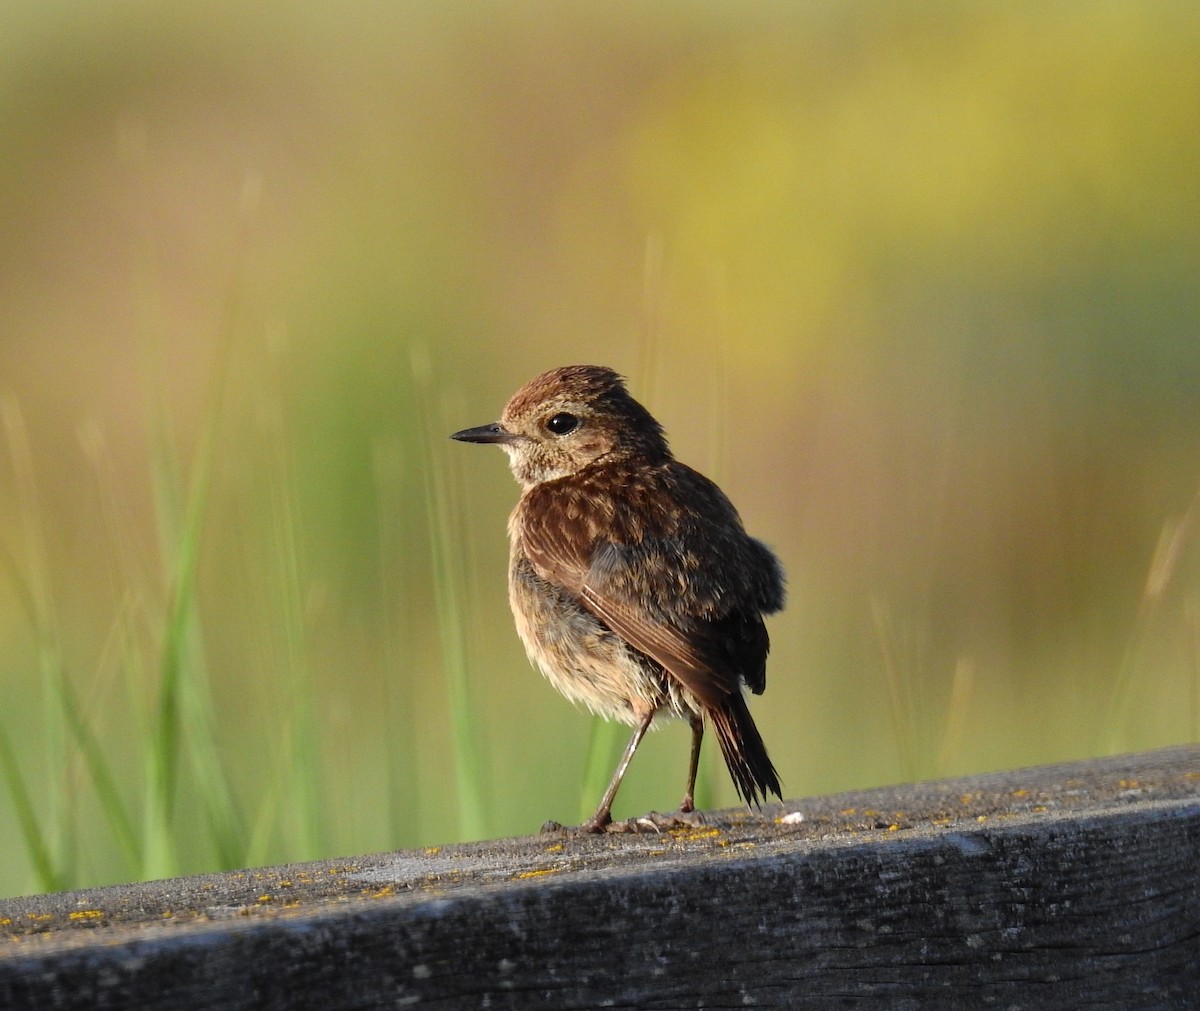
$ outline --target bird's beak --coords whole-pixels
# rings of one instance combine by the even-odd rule
[[[459,431],[451,435],[452,439],[465,442],[485,444],[511,444],[517,441],[518,436],[505,429],[499,422],[489,424]]]

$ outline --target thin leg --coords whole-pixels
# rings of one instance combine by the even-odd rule
[[[655,714],[653,709],[637,727],[623,753],[599,806],[593,816],[580,826],[581,830],[591,832],[602,832],[611,821],[611,807],[623,777],[638,746],[651,724]]]
[[[691,718],[692,740],[687,783],[684,796],[679,809],[681,813],[689,813],[695,810],[694,803],[694,792],[702,741],[704,733],[704,724],[703,717],[697,716]]]

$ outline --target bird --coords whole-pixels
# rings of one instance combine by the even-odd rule
[[[688,721],[692,736],[686,786],[676,819],[702,818],[695,810],[695,783],[706,722],[711,725],[737,793],[746,804],[759,807],[773,795],[782,799],[780,780],[742,692],[764,692],[769,639],[763,618],[784,608],[785,570],[772,550],[746,532],[737,510],[714,482],[674,458],[661,424],[629,393],[625,379],[608,366],[578,365],[554,368],[531,379],[510,398],[498,421],[453,433],[454,441],[501,446],[522,492],[509,520],[509,600],[518,634],[531,662],[562,695],[601,716],[635,728],[594,814],[577,828],[583,832],[613,831],[612,806],[622,780],[643,737],[657,719],[673,717]]]

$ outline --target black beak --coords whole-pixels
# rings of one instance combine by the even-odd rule
[[[459,431],[451,435],[452,439],[465,442],[485,444],[510,444],[516,441],[516,436],[505,429],[498,422]]]

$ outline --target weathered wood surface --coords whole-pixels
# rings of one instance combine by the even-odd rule
[[[1180,1008],[1200,1006],[1200,746],[792,802],[757,815],[721,811],[706,827],[660,835],[544,836],[0,901],[0,1008],[102,1008],[641,1007],[835,1007]]]

